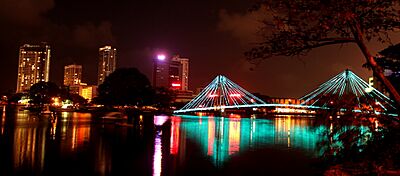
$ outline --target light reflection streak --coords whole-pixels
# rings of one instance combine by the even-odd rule
[[[215,138],[215,121],[213,117],[210,117],[208,121],[208,150],[207,155],[212,156],[213,154]]]
[[[39,130],[36,128],[16,128],[14,132],[13,159],[14,157],[14,168],[18,169],[19,168],[28,166],[32,168],[38,168],[42,170],[44,165],[45,151],[46,127]]]
[[[231,155],[236,153],[239,152],[240,148],[240,119],[238,119],[230,118],[229,125],[229,150],[228,154]]]
[[[6,112],[6,106],[3,106],[3,110],[1,124],[1,135],[5,134],[4,133],[4,130],[5,126],[4,128],[5,124]]]
[[[168,116],[154,116],[154,124],[157,126],[161,126],[168,120]]]
[[[154,147],[153,165],[153,176],[159,176],[161,175],[162,165],[162,141],[161,137],[162,135],[162,131],[158,131],[155,136]]]
[[[290,129],[291,131],[291,116],[288,116],[287,121],[286,119],[287,123],[287,132],[288,130],[287,134],[287,138],[288,148],[292,147],[291,146]]]
[[[89,141],[90,137],[90,126],[79,126],[75,125],[73,126],[72,135],[72,140],[71,149],[74,150],[79,147],[83,146],[85,142],[85,141]]]
[[[174,155],[178,153],[179,147],[180,132],[180,128],[181,118],[179,117],[173,116],[171,122],[171,129],[170,146],[170,154]]]
[[[55,140],[57,125],[57,119],[59,118],[55,117],[54,121],[50,124],[53,124],[51,125],[50,134],[52,140]]]

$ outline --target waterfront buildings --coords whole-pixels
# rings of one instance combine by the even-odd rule
[[[82,78],[82,66],[80,65],[72,64],[64,67],[64,85],[67,86],[80,85]]]
[[[100,48],[99,49],[99,53],[98,72],[98,85],[102,84],[107,76],[116,70],[116,56],[117,50],[111,46],[105,46]]]
[[[93,85],[88,85],[84,83],[81,83],[80,87],[79,85],[79,95],[81,96],[90,102],[97,94],[97,86]]]
[[[29,44],[25,44],[20,47],[19,52],[18,76],[17,81],[17,88],[16,92],[18,93],[28,91],[32,85],[41,81],[45,81],[45,82],[49,81],[50,62],[51,54],[51,50],[50,45],[45,43],[41,43],[36,45]]]
[[[164,55],[158,55],[154,61],[153,78],[153,87],[163,87],[179,91],[188,91],[189,85],[189,58],[180,57],[179,54],[169,58]]]

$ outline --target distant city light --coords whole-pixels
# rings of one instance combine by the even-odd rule
[[[181,85],[182,84],[176,83],[172,83],[172,87],[180,87]]]
[[[157,59],[160,60],[165,60],[166,56],[163,54],[159,54],[158,56],[157,54]]]

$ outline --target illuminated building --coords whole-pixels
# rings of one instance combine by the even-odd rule
[[[99,54],[98,73],[98,85],[102,84],[107,76],[114,72],[116,68],[116,56],[117,50],[111,46],[105,46],[101,48],[99,48]]]
[[[79,90],[79,85],[81,84],[82,74],[82,67],[83,66],[79,65],[71,64],[73,65],[68,65],[64,67],[64,84],[65,86],[69,86],[70,90],[70,92],[77,93]]]
[[[165,88],[169,87],[169,63],[165,55],[159,54],[161,55],[157,55],[157,57],[154,61],[153,78],[153,86],[156,87],[165,87]]]
[[[21,92],[28,91],[32,85],[41,81],[49,82],[50,58],[51,49],[49,45],[45,43],[42,43],[38,45],[25,44],[20,47],[19,54],[18,76],[17,81],[17,93]]]
[[[97,91],[97,86],[91,85],[86,85],[84,84],[80,86],[79,91],[79,95],[86,99],[90,102],[96,95]]]
[[[188,81],[189,73],[189,59],[181,57],[177,55],[171,58],[169,58],[164,55],[160,54],[154,61],[153,79],[153,83],[154,87],[163,87],[168,88],[174,90],[183,91],[187,91],[189,87]]]
[[[269,102],[275,104],[297,104],[297,105],[302,103],[303,102],[305,101],[303,100],[302,100],[294,98],[270,98]]]
[[[82,73],[82,66],[80,65],[71,64],[73,65],[68,65],[64,67],[64,84],[65,86],[78,85],[81,83]]]

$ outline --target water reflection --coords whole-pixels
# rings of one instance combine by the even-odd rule
[[[110,149],[107,145],[104,140],[100,138],[98,142],[96,148],[95,146],[96,151],[95,160],[95,170],[98,174],[103,175],[108,175],[111,173],[112,169],[112,159]]]
[[[1,130],[1,135],[4,135],[4,130],[5,126],[4,128],[5,124],[6,112],[6,106],[3,106],[2,110],[3,108],[2,113],[1,124],[0,129],[1,127],[0,132]]]
[[[159,176],[161,175],[162,167],[162,131],[160,128],[168,119],[170,117],[166,116],[154,116],[154,124],[156,127],[156,132],[154,142],[154,146],[153,165],[153,176]]]
[[[1,125],[1,134],[3,135],[6,121],[10,123],[12,131],[12,144],[12,158],[14,171],[17,173],[42,173],[45,167],[45,163],[49,150],[54,150],[54,142],[50,141],[58,141],[61,154],[67,154],[75,150],[84,146],[84,143],[88,141],[90,137],[90,124],[85,123],[85,118],[86,120],[89,114],[74,114],[70,113],[63,118],[79,118],[74,122],[62,120],[63,116],[38,116],[27,111],[16,109],[15,116],[11,116],[8,121],[6,118],[5,108],[3,110]]]
[[[154,148],[153,165],[153,176],[159,176],[161,175],[162,165],[162,141],[161,137],[162,133],[161,131],[157,131],[156,135],[155,136]]]
[[[14,141],[15,143],[13,148],[14,160],[14,168],[18,168],[22,166],[32,168],[37,168],[41,171],[43,168],[45,155],[45,151],[46,143],[45,145],[46,132],[46,128],[39,129],[30,127],[24,128],[19,128],[14,131]]]
[[[288,116],[270,119],[244,118],[205,117],[189,116],[173,116],[171,119],[171,128],[170,155],[176,155],[180,149],[185,149],[185,140],[190,140],[196,142],[200,147],[200,151],[205,156],[209,156],[216,166],[220,166],[231,157],[245,151],[254,150],[266,147],[270,147],[284,149],[289,149],[293,148],[303,150],[311,156],[315,156],[318,152],[316,151],[317,147],[317,142],[322,139],[321,132],[316,128],[312,128],[313,119],[295,118]],[[179,135],[183,133],[184,135]]]
[[[139,115],[134,124],[120,125],[113,123],[104,123],[96,121],[94,116],[87,113],[59,112],[54,119],[38,116],[27,111],[18,110],[13,113],[6,112],[4,108],[1,124],[0,148],[5,150],[0,150],[0,154],[9,153],[6,160],[8,165],[0,165],[0,176],[3,169],[9,169],[8,175],[16,175],[20,174],[27,175],[80,175],[175,175],[181,166],[186,167],[190,160],[197,162],[199,155],[201,160],[205,158],[211,167],[221,167],[234,156],[239,156],[245,152],[271,147],[285,150],[296,149],[302,149],[311,156],[316,154],[316,144],[320,139],[319,128],[313,128],[313,119],[299,118],[291,116],[286,116],[269,119],[258,119],[255,115],[248,118],[242,118],[238,116],[231,116],[230,118],[206,116],[147,116]],[[201,162],[198,167],[204,167]]]

